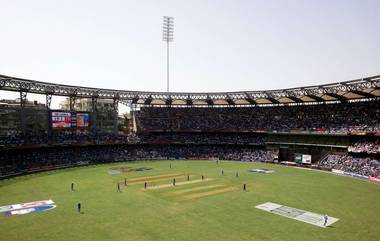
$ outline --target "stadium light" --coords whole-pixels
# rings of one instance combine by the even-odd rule
[[[167,43],[167,92],[169,92],[169,42],[173,42],[174,23],[174,18],[172,17],[164,16],[163,19],[163,41]]]

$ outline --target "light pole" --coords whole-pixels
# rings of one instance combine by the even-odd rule
[[[174,23],[174,18],[172,17],[164,16],[163,19],[163,41],[167,43],[167,92],[169,92],[169,42],[171,42],[173,41]]]

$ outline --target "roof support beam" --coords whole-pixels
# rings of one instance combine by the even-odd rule
[[[349,92],[355,93],[353,94],[357,94],[368,98],[373,98],[376,96],[370,93],[365,92],[357,90],[352,90]]]
[[[292,100],[297,103],[300,103],[305,102],[303,100],[297,97],[293,96],[288,96],[286,97]]]
[[[132,103],[133,104],[137,104],[137,103],[139,99],[139,98],[140,97],[137,96],[133,97],[131,104]]]
[[[173,100],[171,99],[173,98],[168,97],[170,98],[166,99],[165,104],[169,106],[172,105]]]
[[[146,105],[150,105],[153,99],[152,96],[150,96],[145,100],[144,104]]]
[[[274,98],[272,97],[267,97],[266,99],[272,102],[272,104],[280,104],[280,102]]]
[[[226,99],[227,103],[230,105],[235,105],[235,103],[231,98],[227,98],[229,99]]]
[[[193,105],[193,100],[191,98],[187,98],[186,100],[186,104],[190,106]]]
[[[341,95],[339,95],[335,93],[325,93],[325,95],[335,98],[342,102],[346,102],[347,100],[347,98]]]
[[[315,95],[310,94],[308,95],[304,95],[306,96],[313,99],[318,102],[325,102],[325,100],[324,99],[320,97]]]
[[[214,101],[208,96],[206,100],[207,104],[210,105],[214,105]]]
[[[252,105],[257,105],[257,103],[254,99],[250,98],[245,98],[246,102],[247,101]]]

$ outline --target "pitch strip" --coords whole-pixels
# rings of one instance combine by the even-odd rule
[[[268,202],[266,203],[255,206],[256,208],[275,214],[289,218],[304,222],[318,226],[324,228],[331,225],[339,220],[338,218],[328,216],[326,224],[325,223],[325,216],[320,214],[310,212],[290,207],[274,203]]]

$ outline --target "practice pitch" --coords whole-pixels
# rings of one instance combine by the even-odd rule
[[[274,203],[269,202],[255,206],[256,208],[272,213],[300,221],[315,225],[323,228],[327,226],[329,226],[338,221],[339,219],[332,217],[329,216],[327,221],[326,226],[324,226],[324,215],[314,213],[282,205]]]

